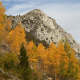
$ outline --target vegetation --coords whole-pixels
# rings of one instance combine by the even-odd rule
[[[4,24],[5,20],[5,15],[6,17],[5,12],[5,8],[2,4],[2,2],[0,2],[0,42],[1,44],[3,37],[3,32],[4,34],[3,30],[4,32],[5,22]]]
[[[9,71],[14,75],[21,78],[21,79],[26,80],[44,80],[44,78],[43,77],[47,78],[45,77],[47,76],[43,76],[43,73],[45,73],[49,76],[56,80],[70,80],[75,79],[75,80],[79,79],[80,74],[79,71],[80,71],[79,62],[77,58],[76,60],[75,54],[76,54],[75,52],[70,46],[67,40],[64,41],[64,43],[61,39],[60,42],[57,44],[51,43],[50,45],[46,44],[46,42],[45,41],[41,41],[37,39],[31,34],[27,32],[25,34],[25,32],[24,28],[21,28],[21,23],[18,24],[14,30],[12,29],[11,31],[10,27],[11,23],[9,19],[6,19],[5,9],[1,2],[0,3],[0,37],[1,45],[5,44],[5,46],[9,48],[9,49],[8,53],[6,50],[2,50],[2,45],[0,48],[0,68],[1,66],[4,70]],[[4,31],[5,31],[6,34],[4,34]],[[4,35],[4,38],[3,36]]]
[[[36,45],[37,47],[39,43],[41,43],[46,47],[44,48],[48,48],[49,44],[44,40],[40,40],[34,37],[31,32],[26,32],[26,39],[28,42],[33,40],[33,41]]]
[[[26,51],[26,50],[23,43],[22,43],[20,51],[20,61],[19,59],[20,63],[19,64],[22,76],[22,79],[27,80],[31,80],[31,75],[32,71],[29,65],[28,57]]]

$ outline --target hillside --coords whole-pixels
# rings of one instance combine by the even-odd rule
[[[66,37],[69,43],[74,50],[78,53],[80,53],[80,44],[76,42],[74,38],[73,38],[71,34],[68,33],[63,29],[56,23],[55,19],[52,18],[48,16],[42,11],[39,9],[35,9],[31,11],[26,14],[25,14],[21,16],[20,15],[18,16],[7,16],[8,19],[9,17],[12,22],[12,26],[10,27],[14,28],[15,28],[15,27],[18,23],[22,23],[22,27],[25,27],[25,31],[28,32],[29,32],[36,38],[40,40],[44,40],[45,41],[49,44],[53,42],[56,44],[57,43],[58,43],[61,38],[64,39]]]
[[[3,80],[80,80],[80,68],[79,59],[77,59],[75,55],[77,51],[76,50],[77,47],[72,46],[75,45],[77,45],[76,41],[72,38],[72,36],[65,31],[58,25],[54,19],[49,17],[43,12],[39,9],[35,9],[26,14],[22,16],[8,16],[5,14],[6,8],[5,10],[5,6],[3,6],[1,0],[0,3],[0,79]],[[73,43],[70,42],[73,41]]]

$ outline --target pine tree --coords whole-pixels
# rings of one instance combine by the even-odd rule
[[[21,68],[24,68],[29,66],[28,55],[26,58],[27,52],[26,54],[26,50],[23,44],[24,43],[22,43],[20,51],[20,64],[19,64]]]
[[[22,43],[20,51],[20,60],[19,67],[20,65],[21,75],[23,80],[30,80],[31,79],[31,75],[32,71],[30,67],[29,68],[29,63],[27,53],[23,43]]]

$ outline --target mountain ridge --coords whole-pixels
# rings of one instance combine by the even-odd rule
[[[21,16],[20,15],[18,16],[12,16],[12,18],[9,17],[11,16],[6,16],[12,21],[12,25],[11,28],[15,28],[15,27],[18,23],[22,23],[22,27],[25,27],[25,31],[30,32],[34,35],[33,36],[37,38],[37,39],[44,40],[48,43],[51,44],[49,43],[55,42],[53,43],[58,43],[61,38],[64,39],[66,38],[64,37],[66,37],[69,43],[74,50],[78,53],[80,53],[80,44],[77,42],[75,40],[72,36],[72,35],[68,33],[56,23],[55,19],[52,18],[46,15],[42,10],[38,9],[35,9]]]

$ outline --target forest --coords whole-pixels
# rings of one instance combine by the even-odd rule
[[[54,44],[53,42],[48,46],[47,47],[40,43],[37,45],[35,44],[33,40],[29,40],[28,38],[29,37],[28,35],[25,31],[25,28],[21,28],[22,23],[18,23],[18,24],[13,30],[11,27],[12,22],[8,19],[6,13],[5,15],[6,8],[5,10],[5,6],[3,6],[1,0],[0,3],[0,67],[6,71],[9,72],[11,72],[11,74],[21,79],[22,80],[46,80],[45,77],[47,76],[44,76],[44,78],[42,73],[44,73],[48,76],[52,78],[54,79],[52,80],[80,80],[80,70],[79,61],[75,56],[76,52],[74,50],[69,44],[66,38],[65,39],[65,40],[62,39],[58,42],[60,43]],[[27,35],[28,37],[26,37]]]

